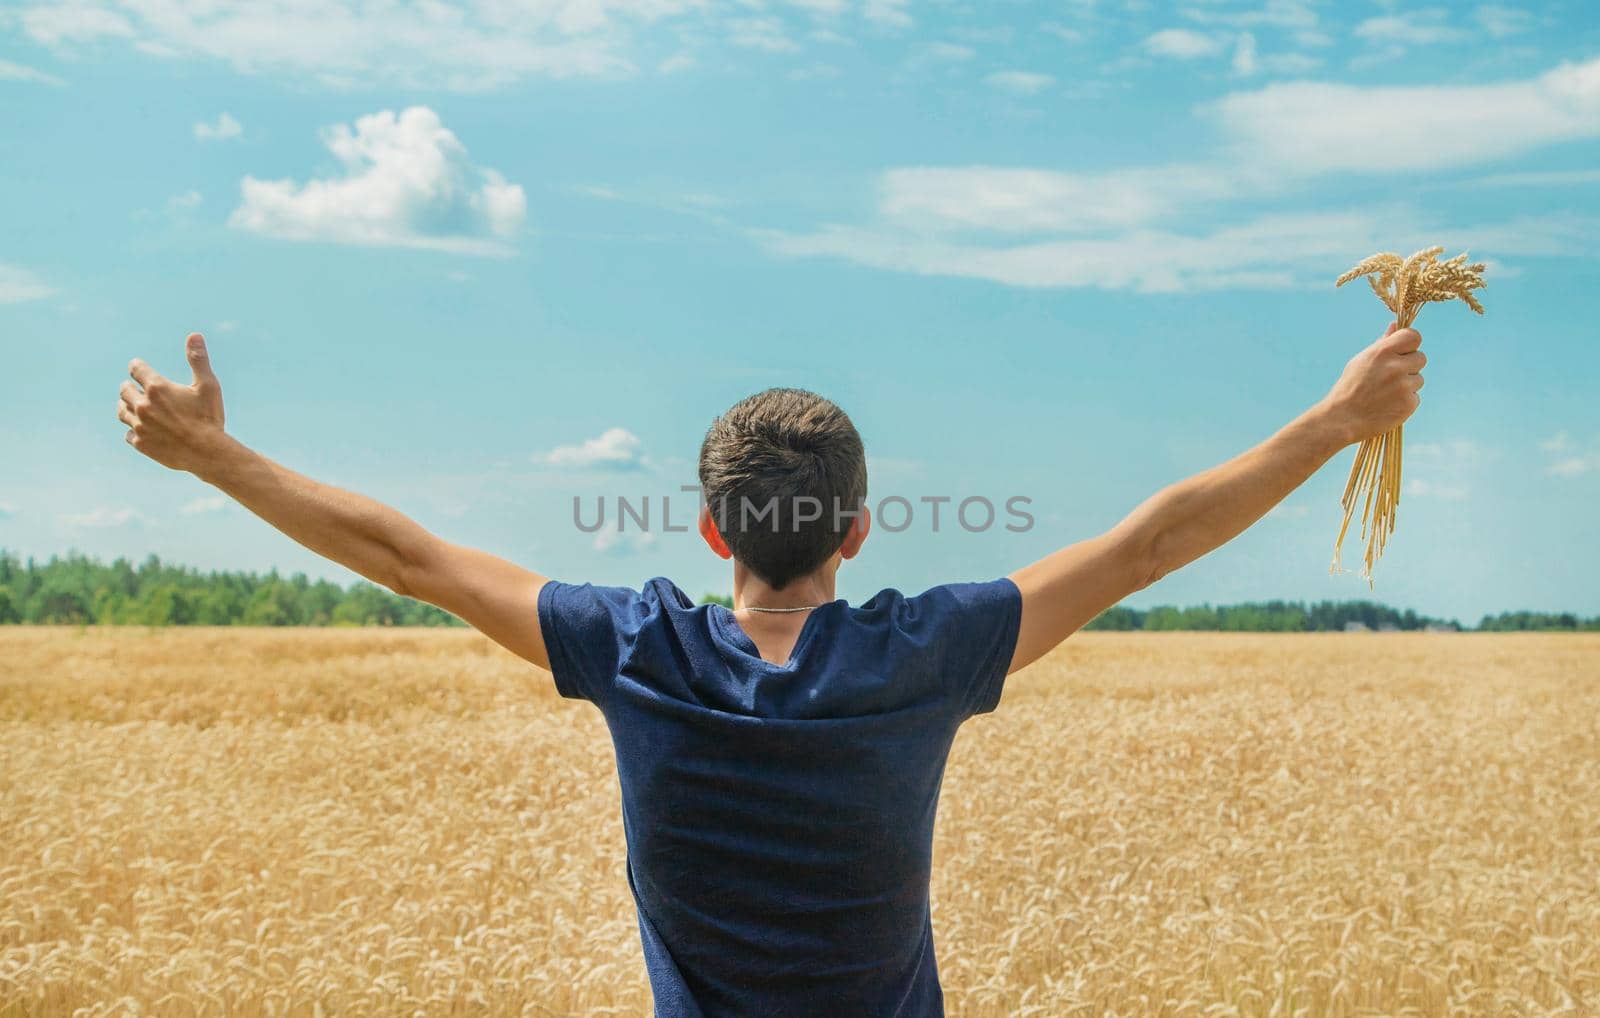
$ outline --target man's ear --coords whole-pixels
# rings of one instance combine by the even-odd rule
[[[864,501],[858,514],[853,518],[852,525],[840,547],[840,554],[842,559],[851,559],[857,554],[868,535],[871,525],[871,514]]]
[[[732,554],[717,528],[712,518],[708,507],[702,506],[699,513],[698,522],[699,532],[710,549],[721,558],[725,560],[732,558]]]

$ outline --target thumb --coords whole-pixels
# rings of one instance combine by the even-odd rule
[[[1398,321],[1396,320],[1390,322],[1383,335],[1386,337],[1398,329]]]
[[[193,385],[198,389],[216,389],[221,387],[211,367],[205,342],[202,334],[194,333],[187,336],[186,347],[186,354],[193,373]]]

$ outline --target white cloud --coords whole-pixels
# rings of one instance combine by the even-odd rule
[[[203,196],[196,190],[192,189],[183,193],[169,198],[165,204],[168,211],[180,211],[189,210],[197,207],[203,202]]]
[[[1441,466],[1453,470],[1464,470],[1472,468],[1486,457],[1486,452],[1478,443],[1470,439],[1454,439],[1437,442],[1407,442],[1405,452],[1409,460],[1418,462],[1426,460],[1431,466]]]
[[[1022,287],[1047,288],[1090,287],[1164,293],[1230,289],[1280,289],[1312,285],[1321,286],[1349,264],[1349,252],[1395,246],[1415,248],[1446,233],[1439,226],[1418,223],[1402,205],[1335,212],[1273,214],[1203,231],[1138,225],[1095,235],[1007,245],[974,242],[940,229],[913,230],[888,220],[866,227],[827,225],[808,233],[753,231],[752,237],[776,255],[799,257],[836,257],[877,268],[931,276],[973,278]],[[1592,252],[1600,221],[1555,217],[1453,227],[1452,231],[1505,255]]]
[[[0,304],[16,303],[44,298],[52,295],[55,291],[32,273],[19,267],[0,262]]]
[[[118,508],[100,507],[83,513],[62,515],[61,522],[69,527],[100,529],[118,527],[141,522],[143,517],[137,510],[125,507]]]
[[[970,46],[942,41],[936,41],[927,45],[922,52],[927,59],[938,61],[963,62],[970,60],[976,55],[976,51]]]
[[[776,17],[752,17],[732,20],[728,25],[729,39],[735,46],[772,52],[790,52],[798,50],[799,46],[788,34],[784,22]]]
[[[804,10],[813,15],[820,17],[834,17],[844,12],[848,6],[848,0],[786,0],[787,5]]]
[[[648,462],[643,453],[642,442],[638,437],[624,428],[612,427],[597,437],[585,440],[580,445],[558,447],[547,453],[535,457],[535,462],[550,466],[610,470],[634,470],[647,466]]]
[[[1539,443],[1540,449],[1554,458],[1545,468],[1547,474],[1564,477],[1576,477],[1592,472],[1600,472],[1600,443],[1590,450],[1581,449],[1568,433],[1564,430]]]
[[[76,58],[92,46],[121,45],[156,59],[218,61],[246,74],[267,74],[339,88],[474,91],[511,85],[530,78],[621,77],[637,74],[641,63],[665,74],[684,69],[686,59],[660,52],[660,40],[722,39],[734,45],[776,52],[798,50],[802,43],[852,42],[852,33],[881,34],[911,27],[910,0],[483,0],[316,0],[252,0],[248,3],[177,3],[167,0],[15,0],[16,14],[0,14],[33,40]]]
[[[57,86],[65,84],[62,79],[32,67],[0,59],[0,81],[16,81]]]
[[[371,3],[366,0],[260,0],[250,3],[172,3],[167,0],[76,0],[71,4],[37,3],[22,8],[18,18],[26,35],[43,44],[66,49],[120,39],[146,54],[170,59],[195,58],[222,61],[245,73],[275,73],[341,87],[364,83],[470,90],[499,86],[529,77],[562,77],[629,74],[635,69],[628,52],[634,31],[666,19],[698,14],[709,8],[702,0],[471,0],[461,3]]]
[[[430,108],[418,106],[400,112],[384,111],[359,118],[353,129],[342,124],[324,132],[322,139],[346,171],[342,177],[311,180],[302,185],[290,180],[261,180],[247,176],[241,183],[242,202],[228,221],[236,228],[293,240],[435,249],[470,254],[504,254],[525,219],[525,199],[522,187],[508,182],[496,171],[476,168],[468,161],[465,148]]]
[[[1474,440],[1460,438],[1433,442],[1408,442],[1405,449],[1405,458],[1409,474],[1414,467],[1422,476],[1412,476],[1403,484],[1403,495],[1445,501],[1461,501],[1471,494],[1470,481],[1479,476],[1479,468],[1492,457],[1493,450],[1486,449]]]
[[[1554,475],[1568,477],[1579,476],[1593,471],[1600,470],[1600,453],[1562,458],[1548,467],[1548,472]]]
[[[1600,169],[1560,171],[1535,171],[1489,175],[1462,182],[1466,185],[1489,187],[1514,187],[1577,186],[1600,183]]]
[[[1525,216],[1495,224],[1480,224],[1458,229],[1461,236],[1470,237],[1477,250],[1494,251],[1497,255],[1558,256],[1566,255],[1591,257],[1600,252],[1600,219],[1570,213],[1565,215]],[[1486,276],[1492,279],[1496,271],[1507,271],[1494,259],[1488,259]]]
[[[15,506],[8,502],[0,501],[0,520],[9,519],[14,518],[17,511]]]
[[[1451,501],[1464,500],[1470,493],[1466,486],[1441,484],[1421,479],[1411,479],[1406,482],[1403,491],[1405,495]]]
[[[232,503],[226,495],[218,495],[198,497],[184,504],[179,510],[181,515],[196,515],[213,513],[224,510]]]
[[[205,141],[234,139],[242,136],[243,128],[239,121],[226,112],[222,112],[214,123],[199,122],[193,125],[193,133],[197,140]]]
[[[1473,15],[1478,24],[1494,38],[1502,38],[1528,31],[1533,25],[1533,16],[1526,11],[1508,6],[1496,4],[1485,4],[1476,8]]]
[[[663,74],[672,74],[679,73],[694,69],[698,64],[697,58],[692,54],[685,52],[681,52],[664,59],[658,66],[658,71]]]
[[[1057,23],[1051,22],[1040,25],[1040,30],[1057,38],[1069,44],[1075,45],[1084,41],[1087,37],[1086,33],[1081,29],[1071,27]]]
[[[983,167],[913,167],[885,171],[880,182],[880,211],[890,219],[911,229],[975,229],[1015,232],[1081,232],[1090,229],[1139,225],[1170,214],[1187,205],[1226,197],[1252,178],[1247,171],[1231,173],[1198,165],[1177,164],[1100,173],[1067,173],[1025,168]]]
[[[1352,250],[1364,250],[1394,231],[1381,214],[1327,213],[1321,214],[1265,216],[1234,226],[1195,234],[1140,228],[1103,237],[1055,240],[1008,246],[979,245],[888,230],[831,226],[803,235],[768,232],[757,236],[772,251],[781,255],[838,257],[875,267],[933,276],[977,278],[1020,287],[1092,287],[1156,293],[1242,288],[1271,289],[1294,286],[1308,265],[1318,266],[1325,274]]]
[[[1259,52],[1255,35],[1250,32],[1243,32],[1237,37],[1231,63],[1234,73],[1242,77],[1248,77],[1260,72],[1291,75],[1303,74],[1320,66],[1322,61],[1318,58],[1297,52],[1284,52],[1265,54]]]
[[[1450,23],[1450,11],[1435,7],[1369,18],[1359,23],[1353,33],[1356,37],[1371,42],[1382,42],[1398,46],[1419,45],[1463,41],[1471,38],[1471,33]]]
[[[1234,93],[1205,108],[1232,142],[1237,153],[1295,172],[1393,172],[1446,168],[1508,156],[1548,144],[1600,136],[1600,60],[1579,64],[1564,64],[1536,78],[1483,85],[1369,87],[1315,82],[1277,83],[1256,91]],[[1405,116],[1376,116],[1378,110],[1405,110]]]
[[[1187,60],[1217,55],[1223,47],[1222,41],[1212,36],[1187,29],[1166,29],[1147,36],[1143,41],[1143,48],[1152,55]]]
[[[110,37],[131,37],[135,35],[133,25],[109,3],[84,2],[76,3],[39,5],[23,9],[20,14],[20,20],[26,33],[34,39],[48,45],[83,42]]]
[[[1040,92],[1054,84],[1056,79],[1049,74],[1019,70],[1006,70],[988,74],[983,81],[992,87],[1018,95],[1032,95]]]
[[[1316,0],[1268,0],[1262,7],[1249,10],[1214,10],[1190,5],[1182,9],[1183,17],[1199,23],[1229,25],[1236,27],[1266,27],[1303,33],[1318,32],[1319,20],[1313,5]]]
[[[620,531],[608,527],[599,531],[590,545],[595,552],[612,555],[626,555],[642,552],[654,546],[656,535],[648,531]]]
[[[910,0],[865,0],[863,15],[870,21],[883,25],[896,28],[910,27],[913,19],[906,11]]]
[[[1232,67],[1235,73],[1244,76],[1254,75],[1259,68],[1255,36],[1249,32],[1243,32],[1237,39],[1232,60]]]
[[[1286,52],[1265,55],[1258,58],[1260,66],[1268,72],[1287,75],[1298,75],[1307,73],[1321,66],[1323,61],[1319,58],[1296,52]]]
[[[824,63],[815,63],[808,66],[795,69],[788,74],[789,78],[796,81],[821,80],[836,78],[844,73],[838,66]]]

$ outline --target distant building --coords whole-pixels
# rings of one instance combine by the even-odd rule
[[[1378,632],[1396,632],[1400,631],[1398,626],[1392,623],[1381,623],[1378,628]]]
[[[1451,624],[1439,623],[1431,623],[1424,627],[1426,632],[1435,633],[1451,633],[1458,632],[1457,627]]]
[[[1371,630],[1365,623],[1353,620],[1345,622],[1344,627],[1344,632],[1367,632]]]

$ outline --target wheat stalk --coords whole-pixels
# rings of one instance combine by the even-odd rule
[[[1484,263],[1467,264],[1465,252],[1440,263],[1435,257],[1445,249],[1438,245],[1420,250],[1404,260],[1393,252],[1382,252],[1366,258],[1336,280],[1335,287],[1364,276],[1379,299],[1394,314],[1397,328],[1410,327],[1424,303],[1460,300],[1481,316],[1485,310],[1470,291],[1483,287]],[[1342,545],[1358,502],[1362,503],[1362,537],[1367,541],[1362,576],[1372,586],[1374,565],[1394,529],[1400,496],[1403,425],[1361,442],[1342,500],[1343,516],[1329,572],[1339,572]]]

